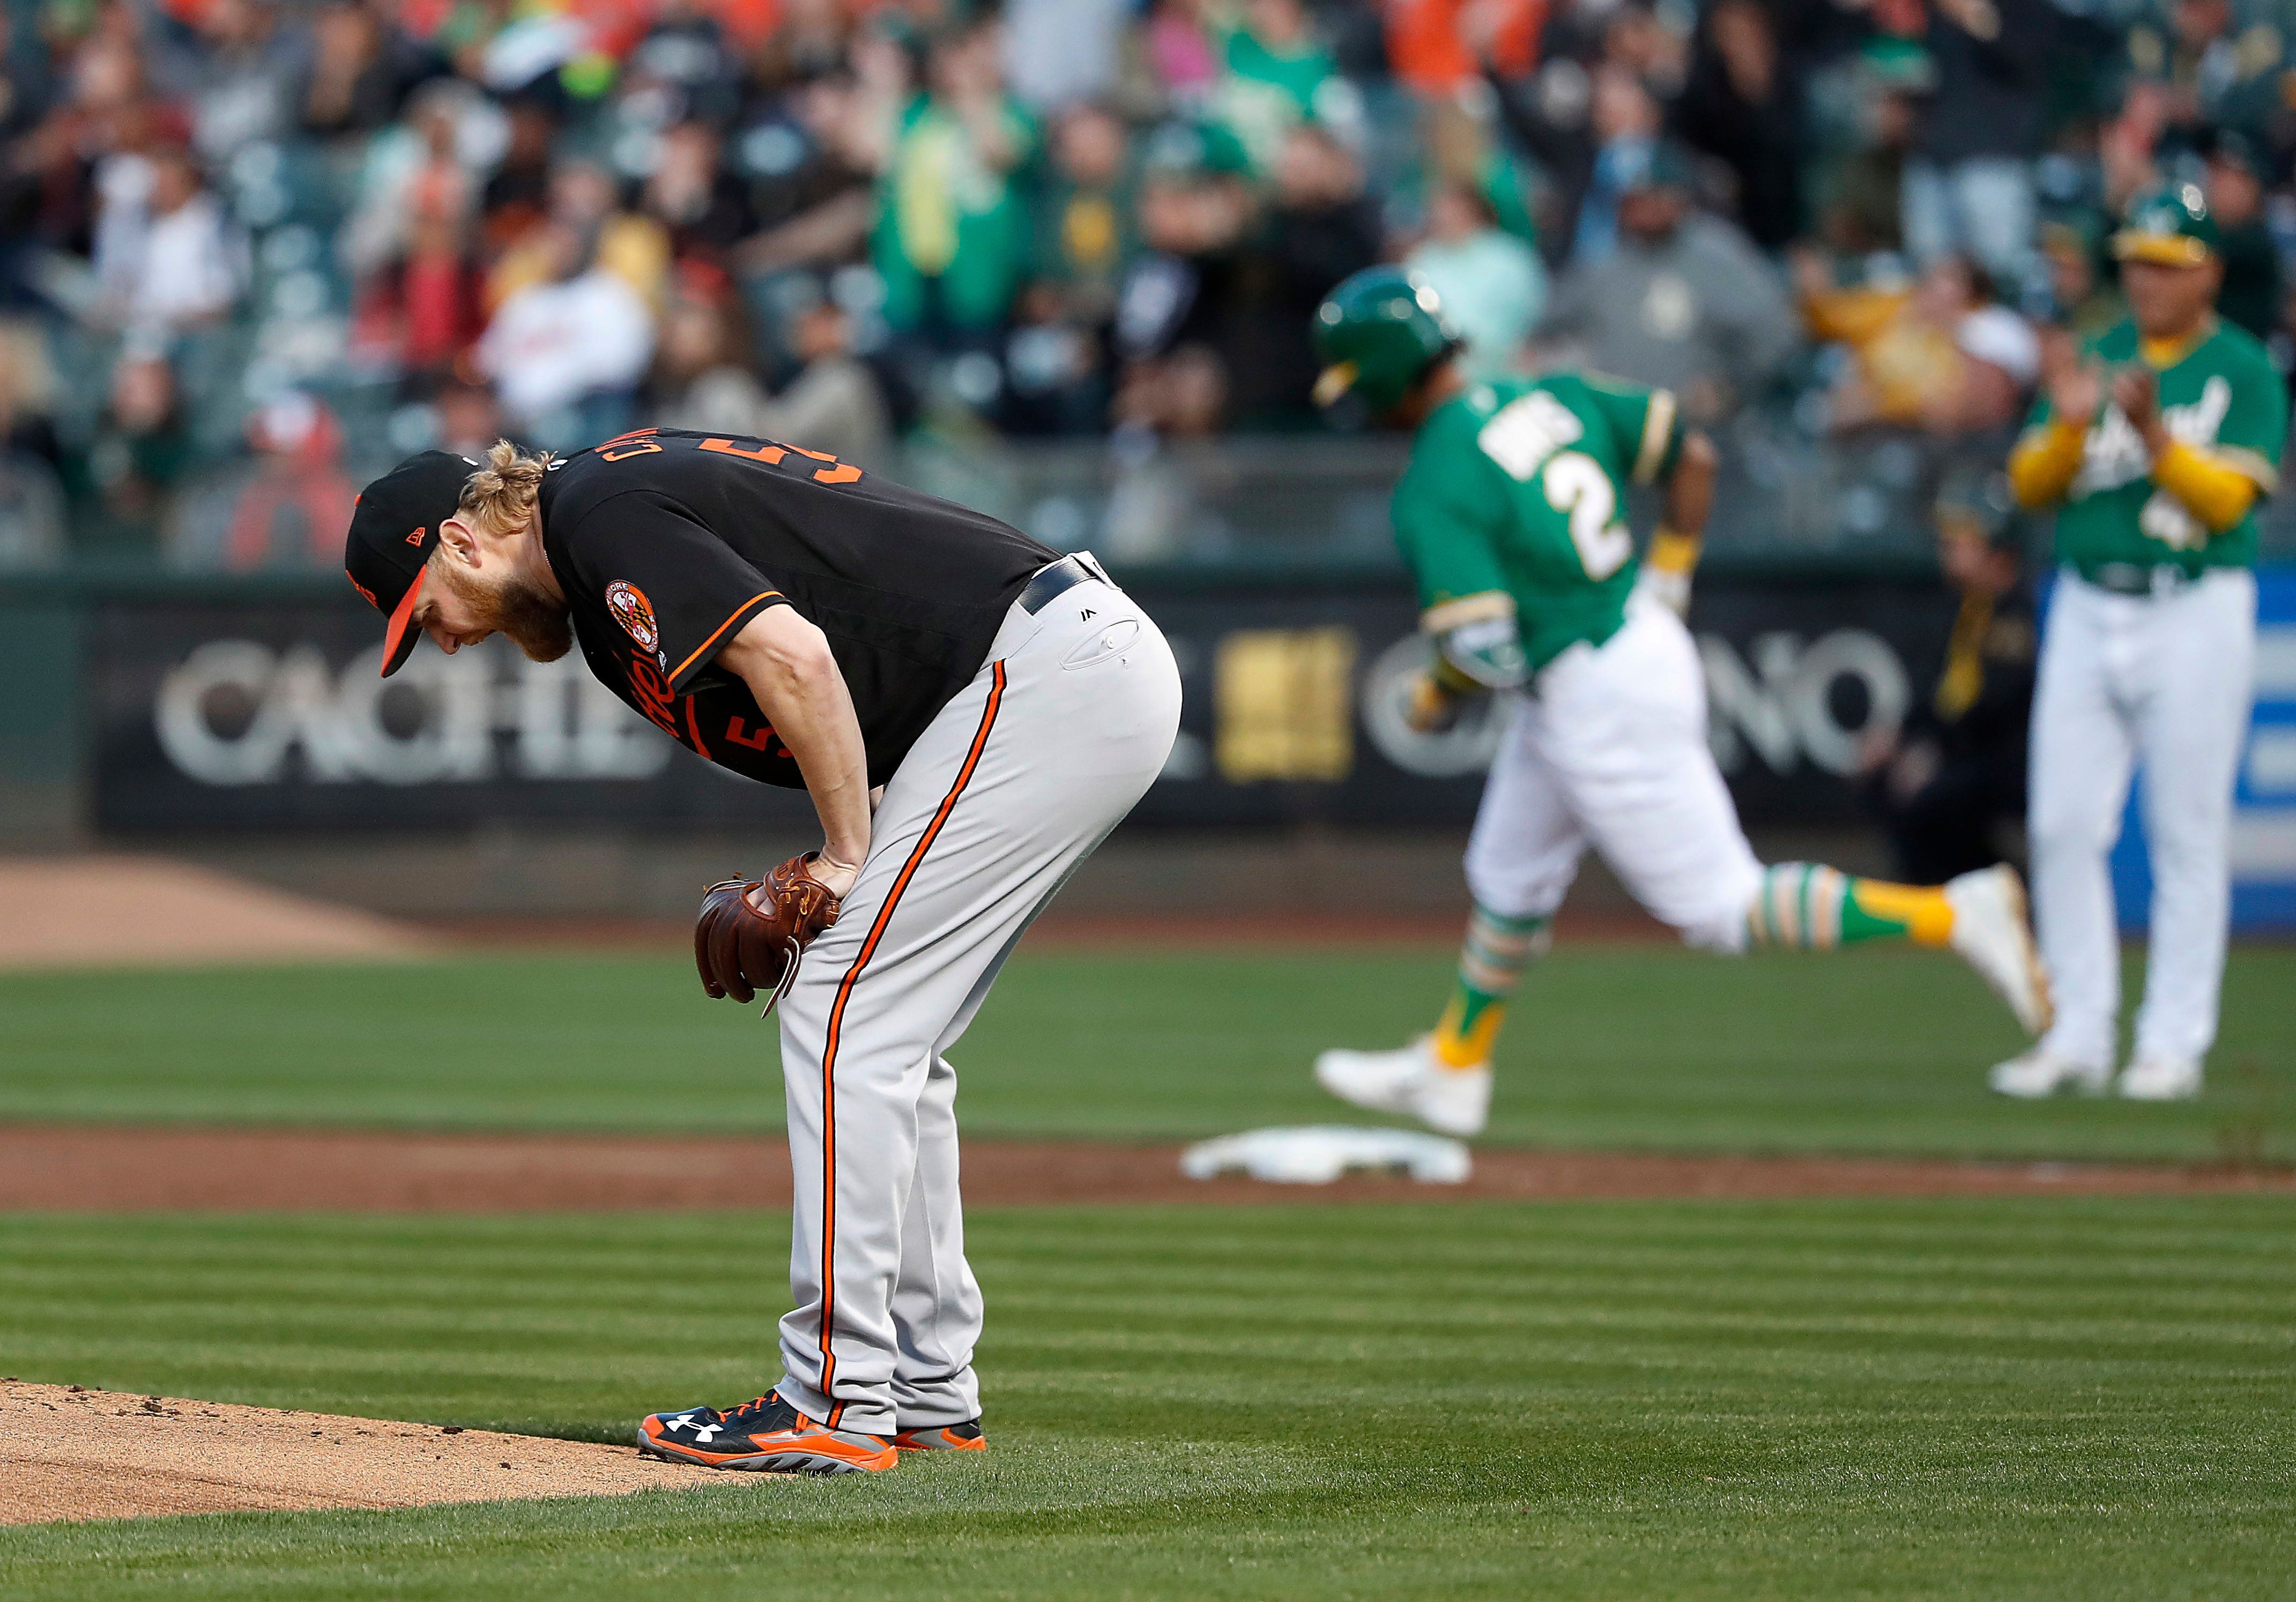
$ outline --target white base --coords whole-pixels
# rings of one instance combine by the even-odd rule
[[[1291,1184],[1330,1184],[1349,1171],[1402,1171],[1421,1183],[1457,1184],[1466,1180],[1472,1168],[1467,1146],[1455,1139],[1416,1131],[1327,1125],[1262,1129],[1210,1139],[1191,1146],[1182,1155],[1180,1166],[1186,1177],[1205,1180],[1224,1173],[1242,1172],[1264,1181]]]

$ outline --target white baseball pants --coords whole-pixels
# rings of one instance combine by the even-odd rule
[[[2147,978],[2134,1043],[2138,1056],[2200,1058],[2214,1041],[2228,927],[2230,834],[2234,779],[2252,698],[2257,587],[2247,570],[2214,569],[2184,590],[2152,597],[2118,596],[2063,572],[2051,604],[2038,670],[2033,719],[2029,820],[2038,938],[2053,982],[2056,1017],[2045,1045],[2069,1060],[2101,1066],[2112,1063],[2120,996],[2117,924],[2107,859],[2120,834],[2134,763],[2144,764],[2143,802],[2154,883]]]
[[[1708,706],[1702,669],[1691,634],[1671,610],[1637,595],[1620,631],[1600,647],[1575,645],[1546,667],[1513,714],[1483,793],[1464,862],[1469,887],[1478,905],[1511,918],[1552,915],[1561,905],[1590,843],[1643,906],[1698,946],[1728,952],[1744,949],[1746,911],[1762,883],[1763,870],[1747,842],[1707,740]]]
[[[974,1016],[1005,957],[1065,878],[1129,810],[1162,768],[1176,737],[1182,694],[1172,653],[1155,624],[1119,588],[1095,579],[1060,593],[1033,616],[1015,605],[979,676],[931,723],[890,781],[874,818],[869,855],[835,924],[809,949],[779,1013],[789,1133],[795,1181],[791,1279],[795,1309],[780,1321],[783,1400],[838,1428],[879,1434],[972,1420],[981,1410],[971,1360],[982,1319],[982,1296],[964,1254],[953,1069],[945,1056]]]

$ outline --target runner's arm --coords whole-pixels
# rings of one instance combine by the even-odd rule
[[[1704,433],[1694,431],[1686,433],[1665,483],[1660,530],[1691,542],[1693,547],[1702,538],[1711,512],[1718,461],[1717,450]]]
[[[1702,532],[1710,514],[1718,461],[1716,449],[1703,433],[1694,431],[1685,433],[1665,479],[1662,513],[1644,555],[1642,586],[1678,615],[1686,615],[1693,578],[1702,553]]]

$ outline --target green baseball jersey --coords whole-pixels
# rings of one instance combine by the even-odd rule
[[[1392,516],[1398,545],[1416,579],[1426,630],[1442,636],[1463,625],[1512,615],[1530,671],[1579,640],[1599,645],[1619,629],[1638,568],[1626,517],[1628,486],[1651,482],[1671,469],[1682,434],[1673,396],[1592,374],[1554,374],[1536,379],[1474,383],[1439,406],[1420,427],[1408,467],[1393,494]]]
[[[2258,537],[2254,506],[2228,530],[2212,535],[2181,503],[2154,485],[2143,438],[2120,408],[2107,402],[2085,436],[2082,463],[2055,517],[2055,549],[2059,560],[2083,569],[2114,563],[2201,567],[2251,565],[2257,558]],[[2210,448],[2218,457],[2252,478],[2266,494],[2275,489],[2289,418],[2287,392],[2264,347],[2246,332],[2221,321],[2180,360],[2158,374],[2159,402],[2167,431],[2186,445]],[[2086,345],[2087,357],[2109,370],[2139,361],[2139,335],[2133,323],[2124,320]],[[2049,423],[2054,414],[2046,395],[2032,414],[2031,427]]]

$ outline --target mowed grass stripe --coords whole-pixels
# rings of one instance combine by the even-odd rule
[[[1663,947],[1565,947],[1532,970],[1499,1047],[1492,1139],[1550,1146],[2210,1159],[2227,1155],[2296,1161],[2296,948],[2256,947],[2234,952],[2208,1097],[2166,1107],[2081,1098],[2013,1105],[1985,1092],[1983,1069],[2021,1044],[2003,1010],[1950,956],[1899,950],[1723,959]],[[776,1128],[783,1106],[774,1031],[751,1011],[702,1000],[685,957],[559,953],[460,954],[442,963],[170,973],[0,975],[0,1118],[724,1132]],[[1021,951],[957,1050],[961,1114],[972,1136],[1169,1139],[1341,1115],[1308,1073],[1316,1052],[1327,1046],[1398,1044],[1428,1027],[1449,977],[1449,955],[1428,950],[1072,951],[1048,947]]]
[[[1230,1293],[1324,1294],[1341,1271],[1357,1294],[1423,1281],[1430,1270],[1454,1272],[1489,1295],[1536,1287],[1542,1295],[1597,1295],[1607,1304],[1674,1301],[1686,1269],[1713,1282],[1705,1306],[1737,1306],[1734,1278],[1764,1283],[1760,1302],[1885,1308],[2013,1299],[2037,1281],[2092,1295],[2081,1315],[2122,1303],[2130,1286],[2178,1287],[2186,1305],[2267,1305],[2286,1288],[2286,1245],[2268,1232],[2227,1232],[2206,1240],[2203,1258],[2185,1230],[1977,1228],[1940,1243],[1934,1231],[1858,1233],[1835,1226],[1781,1228],[1722,1250],[1699,1230],[1621,1235],[1554,1228],[1603,1210],[1578,1206],[1528,1212],[1542,1224],[1517,1259],[1493,1264],[1488,1210],[1414,1209],[1411,1262],[1365,1262],[1352,1240],[1268,1262],[1217,1215],[1189,1209],[1155,1214],[1156,1230],[1113,1237],[1102,1231],[1073,1230],[1070,1238],[1090,1252],[1068,1265],[1057,1288],[1034,1293],[1067,1305],[1129,1307],[1143,1285],[1185,1263],[1186,1285],[1162,1290],[1155,1312],[1218,1305]],[[77,1245],[49,1256],[21,1255],[4,1268],[17,1297],[85,1298],[95,1309],[111,1276],[131,1270],[147,1296],[213,1287],[218,1268],[229,1268],[234,1292],[211,1307],[222,1318],[260,1304],[265,1320],[324,1324],[346,1298],[368,1302],[372,1318],[417,1321],[431,1308],[454,1307],[475,1331],[532,1316],[508,1310],[527,1292],[604,1277],[619,1283],[706,1275],[718,1266],[716,1243],[690,1250],[622,1250],[594,1241],[578,1269],[536,1257],[528,1228],[490,1249],[481,1239],[498,1220],[453,1220],[457,1255],[450,1268],[439,1261],[438,1240],[363,1241],[357,1262],[345,1261],[340,1220],[295,1218],[199,1224],[203,1238],[173,1245],[162,1257],[124,1266]],[[738,1224],[747,1246],[770,1251],[782,1225],[765,1217]],[[38,1236],[77,1241],[70,1220],[46,1220]],[[636,1304],[625,1315],[635,1327],[652,1327],[656,1312]],[[2285,1216],[2292,1204],[2263,1198],[2251,1204],[2267,1216]],[[269,1248],[260,1263],[247,1261],[244,1241],[261,1238]],[[475,1286],[501,1310],[468,1306]],[[1111,1210],[1078,1210],[1068,1216],[1100,1222]],[[587,1328],[605,1314],[567,1314]],[[1747,1204],[1757,1214],[1792,1204]],[[601,1218],[588,1226],[602,1234],[616,1221]],[[252,1300],[267,1292],[290,1306]],[[1949,1282],[1924,1276],[1948,1268]],[[1327,1316],[1349,1316],[1343,1302]]]
[[[1870,1229],[1867,1251],[1843,1251],[1857,1233],[1798,1204],[1741,1204],[1720,1211],[1749,1221],[1729,1249],[1716,1246],[1707,1208],[1624,1210],[1652,1215],[1651,1228],[1623,1237],[1611,1207],[1349,1209],[1338,1238],[1291,1240],[1281,1261],[1268,1261],[1260,1217],[1175,1210],[1148,1214],[1149,1228],[1121,1237],[1099,1228],[1117,1210],[1060,1212],[1068,1249],[1057,1284],[1024,1282],[1007,1292],[1012,1305],[1128,1311],[1150,1322],[1212,1320],[1240,1297],[1308,1309],[1313,1324],[1377,1319],[1392,1298],[1439,1276],[1474,1293],[1445,1316],[1484,1323],[1521,1316],[1517,1300],[1620,1307],[1679,1305],[1684,1284],[1699,1283],[1698,1317],[1779,1306],[1799,1319],[1813,1305],[1885,1313],[2019,1305],[2040,1284],[2088,1322],[2140,1285],[2175,1294],[2184,1312],[2271,1310],[2289,1287],[2289,1252],[2266,1229],[2126,1228],[2111,1221],[2120,1203],[2074,1204],[2080,1229],[2004,1229],[1983,1214],[2026,1210],[1991,1203],[1923,1204],[1920,1212],[1970,1220],[1952,1232]],[[769,1215],[693,1220],[698,1243],[628,1250],[609,1236],[660,1233],[655,1220],[606,1217],[564,1220],[122,1220],[39,1219],[10,1224],[4,1315],[46,1304],[49,1318],[78,1306],[92,1319],[208,1318],[283,1330],[332,1328],[347,1306],[404,1329],[446,1316],[475,1338],[544,1327],[659,1329],[659,1308],[638,1299],[619,1308],[562,1304],[601,1285],[668,1284],[721,1268],[727,1249],[760,1256],[778,1246],[784,1224]],[[2259,1219],[2287,1220],[2296,1209],[2274,1198],[2145,1203],[2145,1210],[2192,1217],[2229,1206]],[[996,1244],[1008,1230],[1035,1239],[1034,1215],[988,1213],[975,1255],[986,1274],[1007,1266]],[[535,1253],[535,1240],[575,1228],[585,1236],[580,1255]],[[1365,1256],[1365,1244],[1385,1237],[1409,1241],[1409,1261]],[[1822,1212],[1890,1215],[1898,1203],[1832,1204]],[[701,1308],[690,1316],[738,1326],[750,1311]],[[108,1292],[123,1277],[133,1277],[137,1303],[122,1309]],[[107,1244],[153,1241],[149,1250],[106,1250]]]
[[[607,1502],[225,1518],[0,1532],[0,1591],[13,1598],[386,1598],[865,1595],[875,1597],[1742,1597],[1842,1595],[2134,1598],[2269,1593],[2296,1569],[2296,1265],[2284,1198],[2215,1197],[982,1212],[971,1223],[992,1322],[981,1359],[996,1448],[987,1462],[924,1461],[863,1484],[737,1483]],[[615,1440],[651,1408],[739,1396],[770,1380],[786,1220],[771,1215],[0,1219],[0,1349],[29,1377]]]

